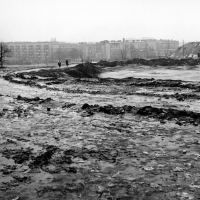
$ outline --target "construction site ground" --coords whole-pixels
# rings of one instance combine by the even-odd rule
[[[173,67],[146,66],[134,64],[126,66],[106,67],[97,66],[92,70],[96,73],[94,77],[84,77],[81,73],[81,68],[76,68],[66,74],[64,68],[59,69],[55,66],[42,70],[27,70],[37,67],[7,67],[0,71],[0,200],[92,200],[194,200],[200,198],[200,77],[199,66],[179,66]],[[74,78],[78,73],[81,77]]]

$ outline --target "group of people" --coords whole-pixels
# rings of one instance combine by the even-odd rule
[[[61,66],[61,61],[59,59],[58,63],[59,69]],[[69,63],[69,61],[67,59],[65,62],[67,67],[68,67]]]

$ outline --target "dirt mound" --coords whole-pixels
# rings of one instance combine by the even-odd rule
[[[180,47],[173,53],[171,57],[174,58],[183,58],[184,55],[184,58],[198,58],[198,53],[200,53],[200,42],[190,42]]]
[[[185,59],[179,59],[181,60],[166,58],[161,58],[148,60],[144,59],[135,58],[130,60],[124,61],[112,61],[114,62],[102,61],[102,60],[96,64],[98,65],[108,67],[122,66],[132,64],[137,64],[149,66],[183,66],[185,65],[190,66],[194,66],[200,64],[200,62],[199,60],[195,60],[191,58]]]
[[[69,68],[53,69],[43,69],[38,71],[34,71],[28,72],[17,73],[16,76],[17,77],[24,79],[36,79],[37,76],[44,77],[50,77],[54,79],[65,77],[67,75],[68,75],[75,78],[97,78],[99,73],[101,72],[101,70],[91,63],[86,63],[84,64],[80,64],[74,67]],[[9,79],[8,74],[5,78]]]
[[[84,64],[80,64],[72,68],[66,68],[64,72],[71,76],[75,78],[97,78],[99,73],[102,71],[91,63],[86,63]]]
[[[113,61],[111,62],[102,60],[98,62],[97,65],[109,67],[114,67],[118,65],[123,66],[124,64],[124,62],[122,61]]]

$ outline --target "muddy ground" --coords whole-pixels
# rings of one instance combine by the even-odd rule
[[[137,78],[130,77],[120,79],[108,78],[98,78],[97,74],[111,70],[99,67],[94,78],[75,78],[71,76],[78,73],[66,73],[65,69],[53,70],[24,72],[22,67],[1,72],[0,87],[0,200],[31,200],[35,199],[60,200],[75,200],[79,199],[88,200],[176,200],[191,200],[200,198],[200,114],[199,110],[200,102],[200,82],[196,81],[170,80],[162,80],[162,72],[159,78],[153,79],[149,77]],[[195,77],[198,70],[198,66],[193,69]],[[179,69],[181,72],[188,69]],[[133,66],[136,71],[137,66]]]

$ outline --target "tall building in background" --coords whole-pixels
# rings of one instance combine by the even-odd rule
[[[68,58],[73,57],[73,53],[79,48],[78,44],[71,43],[57,42],[10,42],[6,43],[11,50],[11,54],[9,58],[9,62],[15,64],[33,64],[31,63],[37,64],[46,63],[57,62],[57,60],[63,60],[63,61]],[[78,54],[77,56],[74,57],[78,57]]]
[[[21,64],[40,63],[46,63],[51,61],[52,57],[52,43],[50,42],[8,42],[7,44],[8,46],[11,50],[11,56],[9,57],[9,61],[12,63]]]
[[[164,40],[160,39],[162,40],[157,40],[156,43],[156,47],[158,54],[158,56],[168,57],[172,55],[175,51],[176,50],[178,49],[179,45],[179,41],[169,40]]]
[[[112,40],[110,41],[106,40],[94,43],[87,43],[83,42],[77,43],[71,43],[51,41],[52,42],[8,42],[7,45],[11,49],[12,53],[8,59],[11,64],[27,64],[54,63],[60,60],[64,63],[67,58],[73,61],[88,61],[111,60],[123,60],[137,58],[143,58],[145,59],[161,57],[168,57],[175,52],[175,51],[179,46],[179,42],[174,40],[158,40],[151,38],[137,39],[133,39],[125,40],[124,38],[121,40]]]
[[[169,57],[179,46],[179,42],[174,40],[157,40],[152,38],[150,39],[134,39],[124,40],[126,39],[116,41],[112,40],[106,43],[102,43],[102,49],[104,57],[101,59],[110,60],[123,60],[137,58],[141,58],[146,59],[162,57]]]

